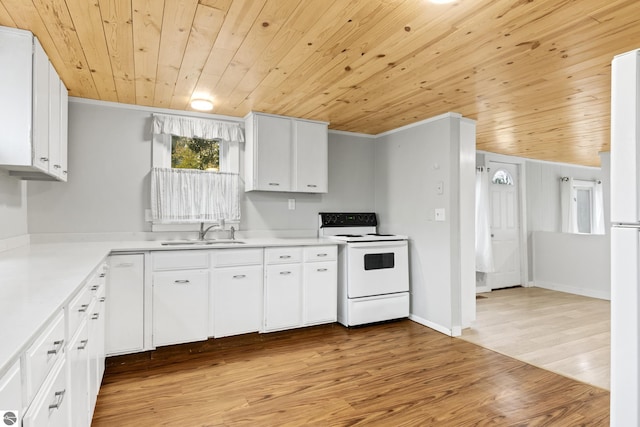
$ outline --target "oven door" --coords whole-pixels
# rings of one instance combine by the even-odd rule
[[[409,290],[408,268],[408,241],[381,241],[376,242],[348,243],[347,247],[348,255],[347,278],[348,298],[354,298],[400,292],[405,292]]]

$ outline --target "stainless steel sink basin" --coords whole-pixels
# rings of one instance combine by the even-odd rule
[[[207,240],[203,241],[197,240],[178,240],[174,241],[169,241],[161,242],[161,245],[166,246],[201,246],[222,245],[226,245],[245,244],[245,241],[231,240]]]

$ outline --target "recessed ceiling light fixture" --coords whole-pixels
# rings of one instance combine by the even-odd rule
[[[190,104],[193,109],[201,111],[209,111],[213,109],[213,103],[211,100],[205,99],[193,99]]]

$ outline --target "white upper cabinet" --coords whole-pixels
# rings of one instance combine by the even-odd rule
[[[246,144],[245,149],[245,191],[272,191],[318,193],[328,192],[327,180],[328,174],[328,140],[327,123],[253,112],[245,117]]]
[[[12,28],[0,27],[0,61],[11,66],[0,67],[0,91],[3,95],[0,99],[0,125],[4,131],[0,134],[0,167],[9,171],[11,175],[25,179],[58,180],[66,181],[67,125],[68,93],[37,39],[31,32]]]

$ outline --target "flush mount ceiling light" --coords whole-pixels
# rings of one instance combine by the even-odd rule
[[[193,99],[190,104],[193,109],[201,111],[209,111],[213,109],[213,103],[211,100],[203,99]]]

